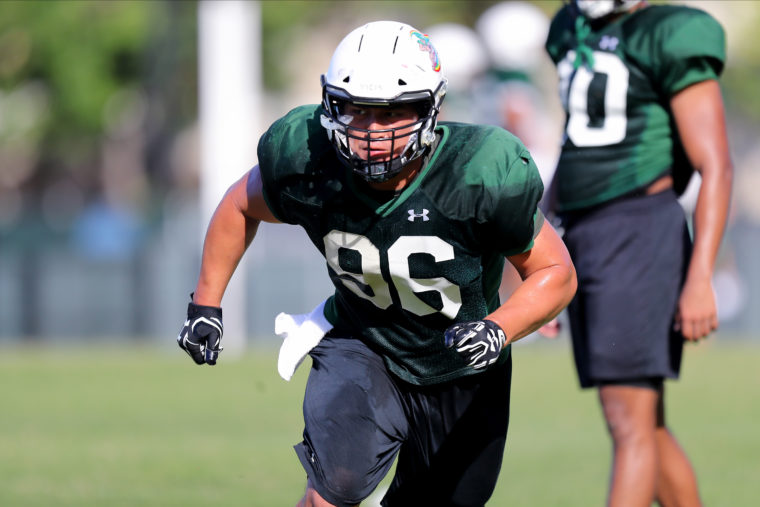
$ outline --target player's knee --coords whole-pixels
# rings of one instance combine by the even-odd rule
[[[605,414],[608,431],[612,439],[618,444],[631,440],[635,434],[635,428],[631,421],[623,417],[617,416],[613,413],[606,412]]]
[[[605,412],[606,421],[609,433],[616,447],[622,447],[626,446],[639,447],[647,446],[649,444],[654,444],[654,425],[638,419],[623,411],[613,411]]]
[[[611,397],[603,399],[602,407],[609,434],[617,446],[627,444],[640,445],[653,439],[655,427],[653,411],[637,410],[624,400]]]
[[[297,505],[297,507],[338,507],[358,505],[358,503],[346,503],[342,502],[332,503],[321,496],[310,483],[303,498]]]
[[[311,495],[307,492],[307,497],[311,496],[313,502],[314,503],[308,504],[317,507],[334,505],[342,507],[346,507],[358,504],[371,493],[372,488],[367,485],[364,476],[353,471],[343,468],[339,468],[325,475],[321,489],[325,491],[325,499],[314,488],[310,487]],[[324,503],[317,503],[320,501]]]
[[[364,474],[360,474],[353,470],[342,468],[335,471],[331,480],[332,489],[338,493],[344,500],[348,504],[357,504],[371,493],[372,487],[368,485]]]

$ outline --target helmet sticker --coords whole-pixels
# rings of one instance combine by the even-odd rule
[[[429,39],[429,36],[421,33],[416,30],[411,30],[410,35],[415,38],[416,38],[421,50],[428,52],[432,65],[432,67],[435,72],[439,72],[441,69],[440,61],[436,50],[433,46]]]

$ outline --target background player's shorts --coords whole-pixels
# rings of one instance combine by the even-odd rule
[[[370,495],[390,469],[396,454],[400,450],[395,478],[383,501],[385,506],[439,505],[483,506],[492,493],[500,470],[508,426],[511,374],[511,359],[482,373],[438,385],[422,387],[408,384],[390,375],[380,357],[357,339],[336,337],[329,334],[311,351],[312,367],[307,384],[303,408],[305,424],[304,439],[295,449],[312,485],[323,498],[337,506],[354,505]]]
[[[578,278],[578,290],[568,309],[575,361],[581,387],[590,387],[603,382],[632,380],[646,378],[678,378],[683,348],[683,336],[672,329],[679,296],[690,254],[691,244],[684,213],[671,189],[657,194],[624,198],[565,217],[565,241],[574,263]]]

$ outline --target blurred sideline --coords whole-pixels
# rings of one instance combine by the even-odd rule
[[[114,89],[97,116],[104,126],[89,160],[75,139],[63,144],[63,155],[38,137],[53,110],[55,84],[22,69],[36,63],[34,50],[45,27],[37,17],[9,28],[0,23],[0,41],[6,42],[0,68],[0,120],[0,345],[23,343],[68,343],[73,340],[104,341],[129,339],[173,345],[199,268],[201,234],[205,227],[200,192],[200,125],[181,107],[195,91],[181,79],[193,79],[195,66],[182,67],[182,58],[197,58],[188,39],[196,36],[190,3],[106,3],[102,8],[170,19],[139,37],[126,29],[111,32],[139,39],[149,55],[144,76],[117,52],[117,71],[131,79]],[[281,33],[263,33],[280,42],[278,55],[287,83],[278,89],[264,89],[256,116],[262,128],[297,104],[319,102],[319,76],[328,62],[330,49],[357,20],[404,18],[427,31],[438,47],[450,80],[450,90],[441,119],[497,124],[517,134],[530,149],[546,183],[552,175],[559,144],[561,114],[556,93],[556,76],[542,46],[549,15],[561,2],[477,4],[481,11],[466,21],[450,18],[426,26],[432,2],[408,2],[403,10],[367,2],[320,2],[322,12],[334,12],[305,29],[296,25]],[[738,88],[725,89],[736,176],[732,214],[714,280],[721,320],[720,337],[760,338],[760,266],[754,260],[760,250],[760,146],[760,125],[744,114],[744,104],[732,104]],[[322,257],[298,227],[263,224],[247,255],[244,285],[247,312],[244,317],[248,341],[278,343],[272,325],[278,312],[304,313],[332,292]],[[759,10],[748,2],[699,2],[726,25],[730,49],[728,74],[742,68],[758,68],[757,55],[746,48],[748,20]],[[23,20],[23,8],[36,13],[34,1],[5,6],[4,18]],[[50,4],[49,9],[67,9],[76,23],[76,8],[86,17],[91,4]],[[519,281],[506,269],[501,296],[506,296]],[[265,2],[261,9],[272,18],[272,10],[289,8]],[[694,206],[687,196],[683,204],[687,210]],[[121,18],[112,15],[106,22],[117,23]],[[726,88],[741,81],[726,79]],[[81,58],[76,65],[92,64]]]

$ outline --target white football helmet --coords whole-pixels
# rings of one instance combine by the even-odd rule
[[[624,12],[642,0],[574,0],[575,5],[584,16],[590,19],[598,19],[614,13]]]
[[[434,128],[447,85],[438,54],[427,36],[407,24],[389,21],[378,21],[369,23],[352,31],[340,43],[333,54],[328,71],[321,77],[323,96],[323,111],[321,122],[342,161],[367,180],[374,182],[384,181],[394,176],[409,162],[420,157],[435,140]],[[353,153],[349,146],[349,138],[369,141],[369,131],[350,126],[351,118],[342,114],[345,103],[359,104],[365,106],[390,106],[402,104],[415,104],[419,113],[419,120],[413,124],[391,129],[371,131],[376,141],[378,133],[384,138],[405,143],[405,148],[400,156],[382,162],[365,160]],[[396,135],[402,129],[408,132],[401,136]]]

